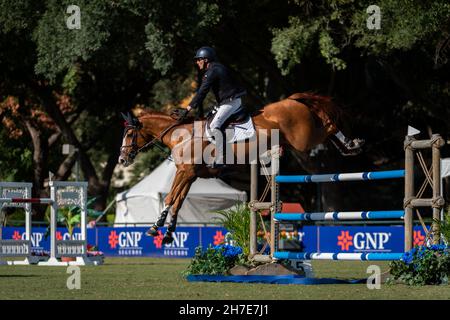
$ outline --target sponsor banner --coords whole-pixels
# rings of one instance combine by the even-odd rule
[[[188,258],[194,256],[196,247],[201,246],[206,249],[209,245],[214,246],[224,241],[227,233],[227,229],[220,227],[178,227],[174,235],[174,243],[162,245],[162,241],[166,228],[161,228],[158,237],[145,236],[146,227],[126,227],[120,228],[100,227],[87,229],[88,245],[95,246],[107,256],[146,257]],[[302,251],[319,252],[404,252],[404,231],[403,226],[368,226],[364,227],[350,226],[303,226],[290,235],[290,239],[297,239],[301,243]],[[37,254],[50,251],[50,238],[47,232],[47,228],[37,227],[32,230],[31,239],[33,252]],[[3,227],[2,232],[2,239],[24,240],[25,236],[23,227]],[[425,231],[418,225],[414,230],[414,245],[425,245]],[[69,234],[65,228],[57,228],[57,240],[70,239]],[[80,229],[74,229],[74,239],[80,239]]]
[[[208,248],[209,245],[214,246],[222,243],[225,241],[225,237],[228,232],[225,228],[221,227],[202,227],[204,228],[200,228],[200,240],[201,238],[200,244],[204,250],[205,249]]]
[[[317,240],[316,247],[311,240],[312,238],[310,233],[313,229],[306,232],[309,236],[305,237],[304,242],[305,247],[316,248],[313,250],[306,249],[303,251],[326,252],[335,252],[364,253],[376,252],[380,253],[399,252],[404,252],[404,230],[403,226],[368,226],[364,227],[350,226],[314,226],[311,228],[316,228]],[[419,226],[414,228],[414,245],[423,245],[425,242],[425,231]]]
[[[46,232],[47,228],[36,227],[32,229],[32,233],[30,238],[32,247],[32,252],[35,252],[37,254],[41,254],[45,252],[43,251],[49,252],[50,246],[50,236],[46,237]],[[25,228],[21,227],[3,227],[2,230],[2,240],[25,240]]]
[[[48,229],[43,227],[33,227],[32,230],[31,237],[30,237],[32,248],[32,252],[37,254],[41,254],[45,252],[49,253],[50,249],[50,233]],[[25,228],[21,227],[3,227],[2,230],[2,239],[7,240],[11,239],[16,240],[25,240]],[[70,240],[70,236],[66,228],[57,228],[56,236],[57,240]],[[94,229],[87,229],[88,240],[88,244],[94,245],[96,242],[96,233]],[[80,240],[81,236],[80,229],[76,227],[73,232],[73,240]]]
[[[146,227],[132,227],[112,228],[106,227],[104,228],[97,228],[98,244],[98,250],[104,252],[105,256],[125,256],[129,257],[134,256],[171,257],[194,257],[195,249],[200,244],[199,227],[180,227],[173,233],[174,241],[170,244],[162,244],[162,242],[166,228],[159,229],[159,235],[155,237],[144,235],[148,228]]]
[[[317,227],[315,226],[304,226],[298,229],[298,239],[301,241],[303,250],[301,251],[308,251],[306,252],[316,251],[316,250],[318,246],[319,240],[318,238],[319,234],[317,231]]]

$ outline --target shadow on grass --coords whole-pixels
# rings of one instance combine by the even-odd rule
[[[0,278],[26,278],[41,277],[41,275],[1,275],[0,273]]]
[[[119,262],[118,260],[114,261],[107,261],[106,258],[103,266],[145,266],[143,265],[151,266],[155,266],[159,265],[168,266],[168,265],[175,266],[181,266],[185,264],[187,265],[190,261],[189,259],[173,259],[163,258],[159,260],[155,260],[155,258],[149,258],[124,258]]]

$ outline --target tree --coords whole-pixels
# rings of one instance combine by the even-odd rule
[[[244,103],[252,111],[292,93],[310,90],[333,96],[344,108],[347,115],[342,125],[345,132],[364,137],[367,141],[366,156],[344,161],[329,150],[326,156],[315,159],[302,158],[305,168],[316,171],[341,166],[395,166],[403,157],[401,146],[407,123],[425,131],[448,133],[450,83],[448,79],[449,67],[445,57],[450,31],[448,18],[450,9],[445,0],[428,1],[382,0],[377,3],[381,13],[381,29],[367,29],[370,1],[334,0],[330,1],[294,0],[280,3],[269,0],[250,1],[162,0],[141,1],[135,0],[120,1],[80,0],[76,4],[80,9],[80,29],[69,29],[66,22],[75,13],[66,11],[72,0],[21,1],[1,0],[0,7],[0,114],[2,124],[0,150],[6,153],[0,160],[1,179],[25,180],[32,175],[38,197],[43,191],[48,170],[54,172],[58,180],[70,177],[76,159],[74,155],[64,156],[60,153],[62,143],[70,143],[77,148],[83,176],[89,183],[89,194],[99,196],[94,209],[104,209],[118,156],[122,132],[120,113],[144,107],[168,110],[188,101],[193,91],[191,84],[196,78],[192,57],[198,47],[208,45],[216,47],[221,61],[232,67],[235,76],[248,90]],[[151,155],[142,158],[141,169],[154,167],[164,156],[154,150]],[[286,163],[287,170],[300,170],[293,160]]]

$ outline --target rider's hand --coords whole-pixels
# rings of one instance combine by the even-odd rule
[[[188,112],[192,109],[192,108],[189,104],[186,109]]]
[[[189,105],[187,109],[186,107],[186,109],[182,111],[181,115],[180,120],[184,120],[187,116],[190,110],[191,110],[190,106]]]

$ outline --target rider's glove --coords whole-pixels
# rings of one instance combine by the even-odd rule
[[[184,120],[187,116],[190,110],[191,109],[186,109],[180,112],[180,120]]]

